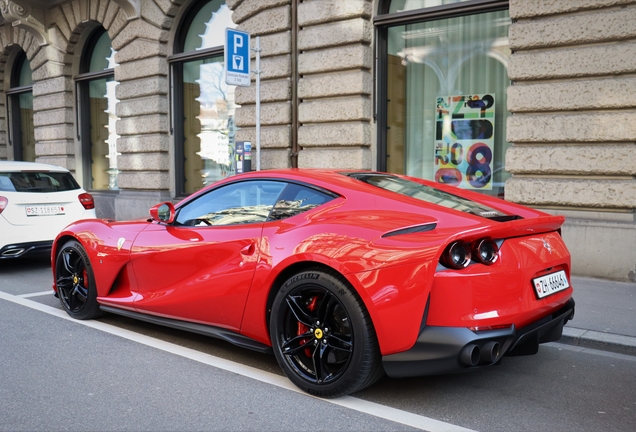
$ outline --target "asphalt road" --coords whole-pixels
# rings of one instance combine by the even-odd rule
[[[402,380],[384,379],[373,386],[349,397],[324,401],[298,392],[281,373],[274,358],[238,348],[223,342],[110,315],[95,321],[78,322],[68,318],[50,292],[51,278],[47,257],[33,261],[0,261],[0,430],[423,430],[437,431],[469,429],[487,431],[636,431],[636,357],[557,344],[544,345],[536,356],[505,358],[501,365],[474,373]]]

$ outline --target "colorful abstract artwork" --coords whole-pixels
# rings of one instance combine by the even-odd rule
[[[492,175],[494,151],[494,128],[495,98],[494,94],[482,94],[480,95],[463,95],[438,97],[436,104],[436,133],[434,167],[435,181],[460,187],[465,189],[482,190],[492,190]]]

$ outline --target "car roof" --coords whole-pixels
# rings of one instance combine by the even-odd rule
[[[377,173],[376,171],[364,170],[338,169],[302,168],[283,168],[281,169],[271,169],[259,171],[252,171],[234,176],[235,179],[262,178],[279,178],[287,180],[303,181],[311,183],[315,186],[327,188],[337,193],[341,193],[345,190],[358,190],[375,191],[375,188],[343,174],[355,172],[368,173]],[[225,179],[230,181],[232,179]]]
[[[30,162],[20,161],[0,161],[0,172],[10,172],[33,171],[63,172],[70,172],[64,168],[59,166],[41,163]]]
[[[281,176],[288,179],[322,181],[334,185],[347,183],[353,180],[346,175],[339,175],[342,174],[357,172],[364,173],[370,173],[387,174],[369,170],[339,169],[299,168],[284,168],[282,169],[276,169],[257,171],[251,171],[236,177],[252,177],[265,176],[272,177]]]

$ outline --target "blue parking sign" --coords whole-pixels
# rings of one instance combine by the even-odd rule
[[[231,85],[242,86],[250,86],[250,33],[233,29],[227,28],[226,32],[225,56],[226,74],[226,83]]]

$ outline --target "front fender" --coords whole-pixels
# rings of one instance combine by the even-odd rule
[[[118,274],[121,270],[130,260],[130,251],[135,239],[139,233],[148,223],[140,227],[140,223],[128,224],[121,224],[104,220],[93,219],[75,222],[64,229],[56,238],[53,244],[52,253],[53,288],[56,291],[55,282],[56,278],[55,271],[55,261],[58,253],[66,242],[73,239],[79,242],[87,253],[94,275],[98,297],[104,297],[108,295]]]

